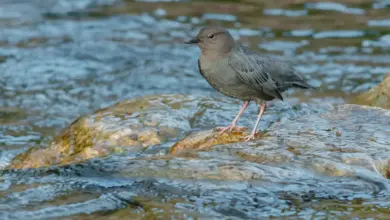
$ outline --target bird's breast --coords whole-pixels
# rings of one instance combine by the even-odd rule
[[[244,85],[235,72],[228,64],[229,63],[222,60],[213,63],[213,65],[203,65],[201,60],[199,60],[199,68],[200,72],[210,85],[218,91],[223,94],[230,97],[234,98],[243,99],[247,99],[250,95],[247,86]]]

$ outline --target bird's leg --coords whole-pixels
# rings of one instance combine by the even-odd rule
[[[265,111],[266,107],[266,103],[263,101],[262,100],[258,116],[254,127],[250,135],[249,135],[245,137],[245,141],[248,141],[255,138],[255,135],[257,130],[262,116]]]
[[[251,101],[245,101],[242,107],[235,118],[232,122],[232,124],[226,127],[221,128],[220,132],[218,133],[221,134],[228,130],[231,131],[235,128],[240,116],[242,115],[245,110],[248,106],[250,102]]]

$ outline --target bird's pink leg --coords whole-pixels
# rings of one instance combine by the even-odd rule
[[[257,120],[256,121],[255,125],[250,135],[249,135],[245,137],[245,141],[248,141],[255,138],[255,135],[257,130],[262,116],[265,111],[266,107],[266,104],[263,100],[260,107],[260,109]]]
[[[226,127],[221,128],[220,132],[218,133],[221,134],[228,130],[231,131],[235,128],[240,116],[242,115],[245,110],[248,106],[250,102],[251,101],[245,101],[242,107],[233,121],[232,124]]]

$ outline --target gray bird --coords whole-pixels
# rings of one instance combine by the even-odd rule
[[[250,51],[249,49],[236,43],[228,31],[219,27],[206,27],[201,29],[195,38],[186,42],[188,44],[197,44],[201,50],[201,54],[198,60],[198,66],[200,73],[208,82],[211,86],[224,95],[244,101],[244,104],[230,126],[222,128],[220,132],[231,131],[235,128],[239,118],[252,100],[260,105],[259,113],[254,127],[250,135],[246,137],[246,141],[254,139],[259,123],[266,107],[265,101],[269,101],[275,99],[283,100],[281,93],[291,88],[298,88],[307,89],[312,87],[306,83],[304,79],[297,74],[293,66],[288,62],[263,55]]]

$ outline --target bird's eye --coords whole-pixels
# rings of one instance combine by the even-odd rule
[[[211,39],[214,38],[214,34],[209,34],[208,37],[209,38]]]

